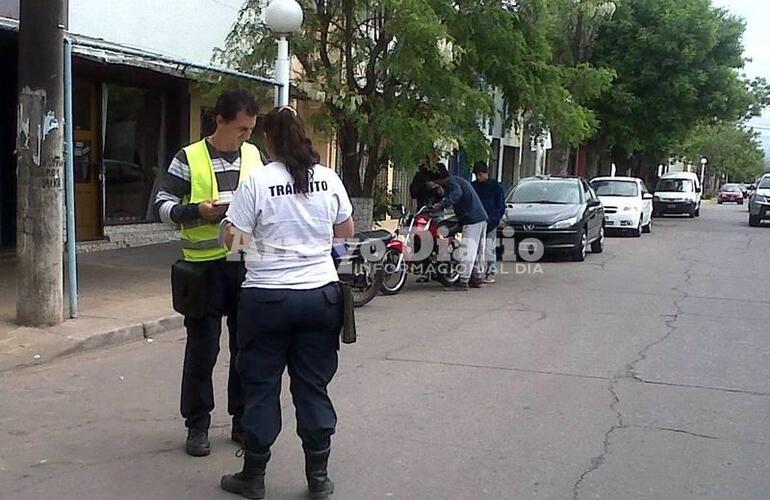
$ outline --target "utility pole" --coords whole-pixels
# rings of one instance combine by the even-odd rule
[[[18,191],[17,214],[17,323],[24,326],[43,326],[59,324],[63,321],[63,142],[64,124],[63,115],[63,42],[65,15],[65,0],[22,0],[20,8],[19,52],[19,88],[17,153]]]

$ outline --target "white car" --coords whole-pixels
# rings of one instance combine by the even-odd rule
[[[644,182],[640,179],[632,177],[600,177],[592,179],[591,184],[603,205],[605,214],[605,230],[617,229],[629,231],[635,236],[651,232],[652,225],[653,197],[649,192]]]
[[[669,214],[687,214],[690,218],[699,217],[702,195],[702,188],[698,176],[691,172],[671,172],[664,175],[659,179],[655,190],[653,202],[653,211],[655,216]]]

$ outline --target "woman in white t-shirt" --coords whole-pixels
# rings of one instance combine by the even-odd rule
[[[337,370],[339,339],[343,315],[342,295],[331,253],[332,239],[353,237],[352,206],[342,182],[333,170],[317,164],[318,157],[295,111],[287,106],[270,111],[263,123],[268,156],[275,161],[252,173],[239,188],[227,213],[226,241],[231,249],[245,250],[247,274],[240,297],[237,336],[239,351],[237,366],[242,378],[246,408],[242,419],[245,452],[243,472],[222,477],[222,489],[249,498],[264,498],[264,478],[271,447],[281,429],[280,389],[283,370],[288,367],[291,391],[296,409],[297,428],[305,453],[307,479],[312,498],[327,498],[334,488],[327,471],[331,439],[336,427],[336,415],[326,388]]]

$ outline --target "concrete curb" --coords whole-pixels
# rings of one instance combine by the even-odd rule
[[[127,343],[141,341],[183,327],[183,317],[177,314],[173,314],[156,319],[138,322],[125,322],[119,325],[113,325],[120,320],[105,320],[114,324],[110,326],[104,326],[105,318],[81,318],[65,323],[65,327],[57,327],[49,329],[17,328],[0,346],[0,373],[41,365],[63,357]],[[98,322],[93,329],[88,328],[88,322]],[[66,330],[80,328],[69,335]]]

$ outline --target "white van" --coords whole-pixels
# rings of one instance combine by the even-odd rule
[[[691,218],[699,216],[702,193],[702,189],[699,177],[693,172],[674,172],[663,175],[658,181],[653,200],[653,214],[657,216],[668,214],[688,214]]]

